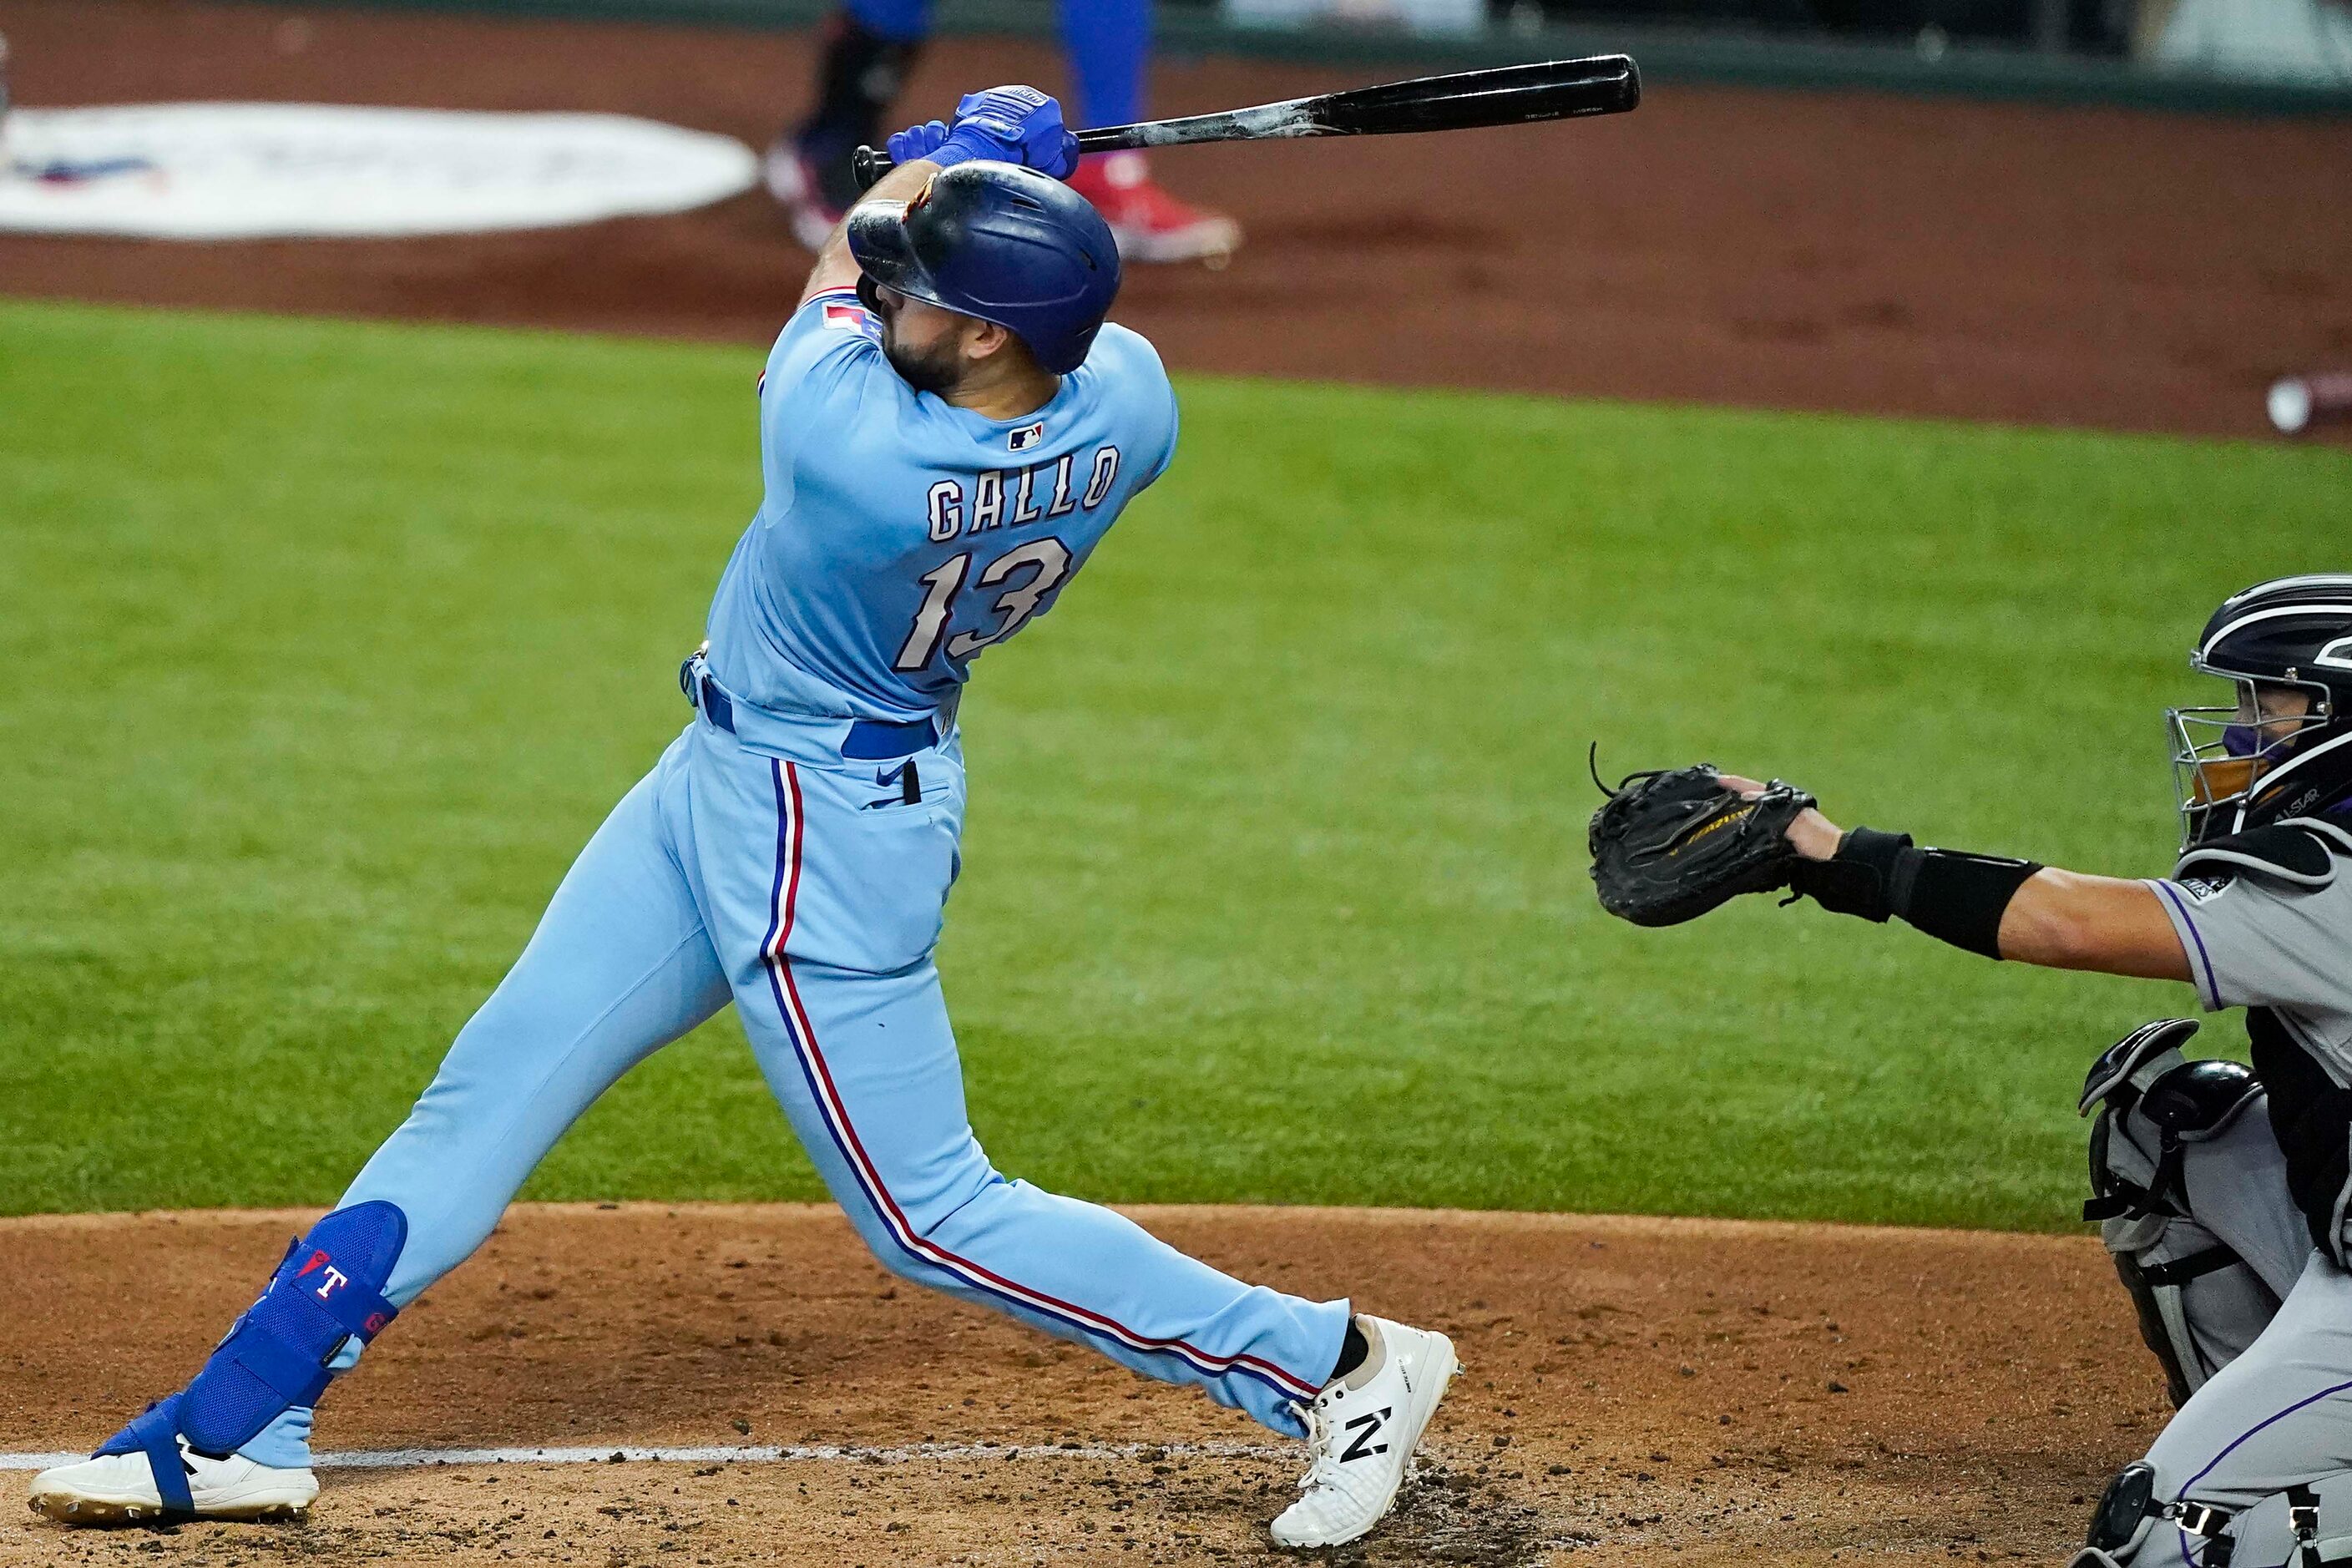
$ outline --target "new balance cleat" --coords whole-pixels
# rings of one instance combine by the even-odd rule
[[[1362,1537],[1392,1508],[1417,1445],[1459,1364],[1447,1336],[1360,1314],[1357,1323],[1372,1343],[1365,1363],[1346,1377],[1336,1379],[1302,1410],[1313,1458],[1298,1485],[1303,1495],[1272,1522],[1271,1534],[1279,1546],[1316,1548],[1341,1545]]]

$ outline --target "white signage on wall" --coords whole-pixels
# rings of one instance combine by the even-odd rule
[[[306,104],[194,102],[10,111],[0,134],[0,230],[200,239],[420,235],[542,227],[695,208],[749,188],[758,167],[752,150],[732,138],[611,114],[478,112]]]
[[[1424,35],[1473,35],[1484,30],[1487,22],[1487,0],[1223,0],[1223,14],[1234,24],[1252,27],[1294,27],[1334,23],[1352,26],[1392,26]]]
[[[2326,85],[2352,84],[2352,12],[2342,4],[2311,0],[2177,0],[2158,36],[2153,57],[2163,65],[2186,67],[2221,76]]]

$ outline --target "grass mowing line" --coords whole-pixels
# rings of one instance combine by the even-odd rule
[[[572,1465],[635,1462],[685,1463],[824,1463],[896,1464],[949,1461],[1049,1459],[1103,1461],[1150,1458],[1273,1458],[1296,1454],[1298,1446],[1229,1443],[1170,1443],[1002,1445],[983,1442],[970,1444],[929,1443],[889,1447],[821,1445],[667,1447],[621,1446],[546,1447],[416,1448],[328,1452],[314,1456],[315,1469],[397,1469],[469,1465]],[[80,1453],[0,1452],[0,1471],[36,1471],[79,1462],[89,1456]]]
[[[1099,1199],[1456,1206],[2070,1228],[2081,1175],[2074,1093],[2097,1049],[2186,991],[1992,966],[1916,938],[1755,900],[1673,932],[1638,932],[1599,915],[1581,870],[1587,740],[1612,769],[1706,758],[1814,787],[1841,818],[2126,875],[2161,872],[2171,847],[2158,710],[2188,691],[2187,639],[2224,593],[2313,561],[2352,507],[2352,459],[2239,443],[1186,379],[1184,448],[1052,616],[983,662],[964,712],[973,808],[941,958],[982,1136],[1007,1172]],[[0,423],[0,1210],[325,1204],[404,1111],[455,1030],[519,950],[569,858],[687,717],[672,677],[756,495],[752,351],[437,329],[0,304],[0,400],[40,416]],[[587,1116],[528,1189],[543,1198],[812,1198],[822,1195],[728,1021],[656,1055]]]

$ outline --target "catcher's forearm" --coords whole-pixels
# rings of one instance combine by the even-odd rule
[[[2083,874],[2048,867],[2028,880],[2006,907],[2000,930],[2000,951],[2006,958],[2048,966],[2148,978],[2190,980],[2189,958],[2157,892],[2144,882]]]
[[[1801,859],[1792,872],[1790,887],[1832,910],[1880,922],[1895,916],[1949,943],[1996,959],[2004,956],[2000,940],[2004,912],[2019,890],[2042,867],[2035,862],[1914,847],[1909,836],[1858,826],[1844,833],[1832,859]]]
[[[2141,977],[2189,979],[2187,957],[2155,893],[2142,883],[2071,872],[2026,861],[1912,846],[1909,837],[1858,827],[1842,836],[1833,858],[1801,862],[1790,885],[1832,910],[1876,921],[1898,916],[1930,935],[1988,957]]]

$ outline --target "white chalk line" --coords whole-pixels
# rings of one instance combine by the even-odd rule
[[[612,1445],[595,1447],[381,1449],[321,1453],[312,1462],[320,1469],[392,1469],[500,1464],[563,1465],[635,1462],[714,1464],[841,1463],[876,1464],[1055,1459],[1099,1461],[1169,1457],[1185,1458],[1272,1458],[1298,1454],[1297,1447],[1234,1443],[1120,1444],[920,1444],[890,1447],[800,1445],[662,1447]],[[87,1453],[0,1452],[0,1472],[39,1470],[82,1461]]]

